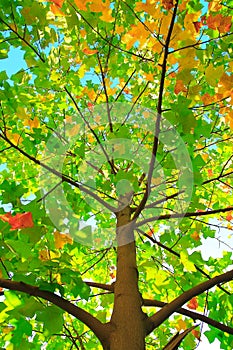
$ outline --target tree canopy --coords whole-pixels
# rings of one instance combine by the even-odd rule
[[[233,128],[233,24],[233,1],[148,0],[144,1],[125,0],[0,0],[0,59],[6,61],[9,53],[22,52],[25,66],[12,75],[0,68],[0,151],[1,155],[0,182],[1,203],[0,212],[0,285],[2,293],[0,307],[1,347],[8,349],[103,349],[107,350],[194,349],[200,344],[204,332],[210,343],[218,339],[223,350],[233,349],[233,291],[232,248],[229,244],[233,228],[233,156],[232,152]],[[203,253],[210,239],[218,241],[222,252],[221,257],[215,258],[209,245],[209,258]],[[218,238],[222,229],[227,237]]]

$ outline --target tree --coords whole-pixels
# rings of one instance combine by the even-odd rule
[[[222,349],[233,349],[232,303],[233,275],[230,250],[224,251],[221,258],[204,258],[203,247],[207,238],[217,239],[223,248],[228,240],[220,241],[217,230],[224,229],[232,234],[233,207],[232,194],[233,64],[232,23],[233,5],[231,1],[158,1],[36,0],[1,0],[0,31],[0,59],[7,59],[9,52],[23,52],[25,67],[9,77],[7,71],[1,71],[1,105],[0,132],[2,165],[1,170],[1,226],[0,285],[4,294],[0,305],[1,333],[0,345],[9,349],[145,349],[194,349],[201,339],[203,322],[210,328],[205,333],[210,343],[219,338]]]

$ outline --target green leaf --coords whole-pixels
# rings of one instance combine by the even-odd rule
[[[12,344],[19,346],[21,343],[24,336],[31,336],[32,334],[32,327],[30,323],[26,319],[22,318],[21,318],[13,323],[15,327],[14,332],[13,330],[13,335],[11,339]]]
[[[40,322],[42,322],[44,327],[44,331],[49,335],[51,335],[55,333],[59,333],[62,329],[64,320],[63,319],[63,311],[57,307],[55,306],[48,306],[47,308],[42,311],[37,312],[37,314],[36,319]]]

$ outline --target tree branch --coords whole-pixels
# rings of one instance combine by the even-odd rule
[[[158,98],[157,113],[157,119],[156,117],[154,136],[152,152],[147,179],[146,188],[144,195],[134,214],[133,219],[136,219],[144,208],[149,197],[150,193],[151,183],[154,167],[158,146],[161,120],[162,112],[163,94],[167,68],[167,59],[169,51],[169,46],[174,25],[178,6],[178,0],[177,0],[175,4],[174,9],[167,36],[164,49],[164,54],[162,66],[162,70],[160,80],[159,94]]]
[[[173,214],[166,214],[149,218],[138,222],[135,227],[139,227],[150,222],[152,222],[158,220],[170,219],[174,218],[191,217],[203,216],[212,215],[217,213],[221,213],[226,212],[233,210],[233,207],[227,207],[227,208],[211,210],[198,212],[177,213]]]
[[[217,285],[218,284],[227,282],[233,280],[233,270],[227,271],[229,272],[224,273],[204,282],[203,282],[196,286],[186,291],[178,297],[171,302],[166,305],[159,311],[147,319],[146,323],[147,335],[160,325],[171,315],[175,312],[183,305],[192,298]]]
[[[178,308],[175,312],[191,318],[195,321],[195,320],[199,320],[216,328],[222,331],[233,335],[233,328],[229,326],[227,326],[211,318],[196,312],[191,311],[184,308]],[[160,301],[147,299],[143,299],[143,306],[148,307],[153,307],[153,306],[162,308],[166,306],[168,304],[167,303]]]
[[[11,31],[21,40],[29,47],[30,47],[43,63],[45,63],[45,60],[39,52],[25,39],[26,38],[22,36],[15,30],[6,22],[0,17],[0,21],[7,26],[7,28]]]
[[[51,173],[62,179],[62,181],[66,182],[78,188],[82,191],[98,201],[98,202],[111,211],[115,211],[115,208],[110,205],[105,201],[103,200],[97,195],[88,189],[88,188],[81,184],[71,179],[67,176],[54,169],[40,161],[36,158],[30,155],[16,145],[11,142],[5,135],[0,135],[1,138],[3,139],[15,149],[25,156],[27,158],[34,162],[35,164],[39,165],[47,170]]]
[[[79,307],[73,304],[61,297],[53,293],[48,291],[42,290],[38,287],[27,284],[22,282],[18,282],[6,279],[0,279],[0,286],[7,289],[16,291],[23,292],[32,296],[39,297],[48,301],[49,301],[60,308],[72,315],[78,319],[91,329],[103,344],[108,337],[109,331],[108,325],[102,323],[96,318],[86,311]]]
[[[178,51],[179,51],[190,48],[196,48],[194,47],[198,46],[209,43],[209,42],[221,39],[225,37],[233,35],[233,32],[230,32],[216,38],[212,38],[201,42],[198,42],[194,44],[187,45],[187,46],[176,49],[168,53],[171,54],[172,54]]]
[[[112,170],[113,174],[115,174],[116,173],[114,167],[114,166],[110,160],[109,157],[98,136],[94,130],[91,126],[88,120],[85,118],[78,105],[71,93],[65,86],[64,89],[65,91],[72,101],[75,107],[79,113],[82,119],[95,138],[101,149],[106,158],[106,159],[110,166]],[[107,106],[109,107],[108,103],[107,101]],[[109,114],[110,112],[108,108]]]
[[[175,251],[171,248],[168,247],[152,237],[151,237],[140,229],[137,229],[138,232],[149,239],[151,242],[157,245],[163,249],[167,251],[173,255],[180,259],[180,254]],[[203,275],[209,279],[212,277],[203,270],[196,264],[194,264],[195,268]],[[217,285],[217,287],[227,294],[230,295],[230,293],[220,285]]]
[[[222,331],[233,335],[233,328],[229,326],[227,326],[211,318],[196,312],[191,311],[184,308],[178,308],[175,312],[191,318],[195,321],[195,320],[199,320],[216,328]],[[110,285],[106,284],[101,284],[103,283],[85,281],[86,284],[91,287],[96,288],[102,289],[110,292],[114,292],[114,283]],[[143,306],[146,307],[157,307],[162,308],[167,305],[167,303],[160,301],[157,300],[143,299]]]

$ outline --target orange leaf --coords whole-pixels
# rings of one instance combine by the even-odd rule
[[[70,137],[71,135],[71,137],[77,135],[79,133],[80,129],[80,124],[78,124],[74,125],[68,132]]]
[[[5,222],[9,222],[9,220],[12,216],[12,215],[10,212],[2,215],[0,215],[0,219]]]
[[[72,238],[68,235],[60,233],[59,231],[55,231],[54,233],[55,243],[55,247],[58,249],[62,249],[64,245],[68,243],[70,244],[74,243],[73,242]]]
[[[81,10],[86,11],[87,9],[86,5],[91,1],[89,0],[74,0],[75,3],[79,10]]]
[[[111,23],[114,22],[114,19],[111,14],[112,14],[112,10],[110,9],[104,9],[106,10],[102,11],[102,16],[100,16],[100,19],[104,21],[105,22]]]
[[[29,129],[38,128],[40,125],[40,123],[38,118],[36,116],[33,120],[31,119],[26,119],[23,124],[26,126],[28,126],[31,128]]]
[[[213,172],[212,169],[208,169],[207,172],[208,170],[208,176],[211,177],[213,176]]]
[[[10,213],[5,214],[0,216],[0,220],[1,219],[6,222],[8,222],[11,226],[11,230],[20,229],[24,228],[33,227],[34,225],[31,212],[26,212],[21,214],[19,213],[18,213],[14,216]]]
[[[196,330],[192,330],[191,332],[194,336],[196,338],[199,340],[200,340],[200,331]]]
[[[191,309],[196,310],[198,306],[197,298],[195,297],[191,299],[187,305],[188,308]]]
[[[86,48],[83,49],[83,52],[87,55],[92,55],[98,52],[98,50],[93,50],[86,47]]]
[[[201,240],[200,239],[199,233],[196,231],[195,231],[191,234],[191,238],[192,238],[197,241]]]
[[[42,250],[39,252],[39,259],[43,261],[46,261],[50,259],[49,251],[46,249]]]
[[[182,92],[186,92],[187,90],[184,85],[182,80],[177,80],[176,83],[174,90],[175,94],[177,94],[182,91]]]
[[[50,7],[51,12],[56,16],[66,16],[64,12],[62,12],[58,6],[54,4],[51,4]]]
[[[151,229],[148,231],[147,230],[147,235],[151,237],[152,237],[154,233],[154,229],[153,228]]]
[[[228,221],[231,221],[233,219],[232,212],[231,210],[226,217],[227,222]]]

